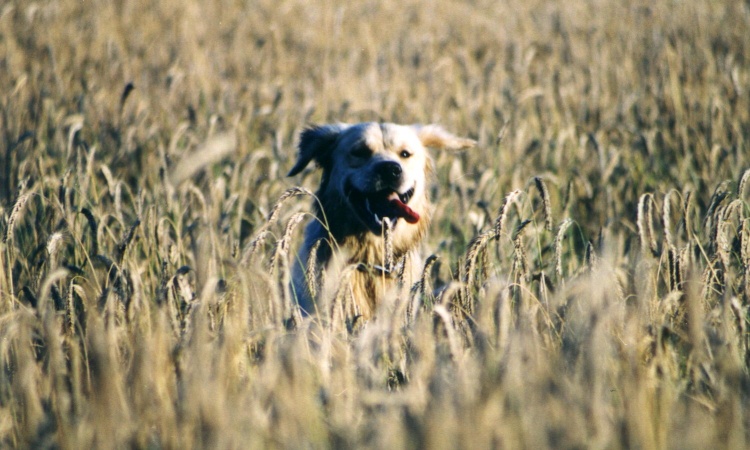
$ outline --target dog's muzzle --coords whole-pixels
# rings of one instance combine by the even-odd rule
[[[407,205],[416,191],[414,186],[404,193],[400,193],[392,189],[386,189],[373,192],[365,192],[357,189],[348,179],[345,186],[345,194],[352,208],[358,217],[367,227],[371,231],[376,234],[382,234],[384,220],[389,219],[393,226],[400,217],[412,224],[418,223],[420,215]]]

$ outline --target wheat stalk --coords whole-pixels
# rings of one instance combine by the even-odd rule
[[[658,256],[658,246],[655,234],[654,225],[654,210],[655,208],[653,195],[649,194],[648,200],[646,204],[645,224],[647,228],[647,232],[649,237],[649,248],[653,256]]]
[[[555,253],[555,271],[557,275],[558,279],[562,280],[562,244],[566,233],[568,228],[573,224],[573,220],[567,217],[560,225],[557,232],[554,243]]]
[[[48,293],[54,296],[53,291],[57,282],[67,277],[70,273],[67,269],[61,268],[49,273],[43,281],[37,295],[39,303],[37,307],[45,316],[50,307],[46,303],[42,304]],[[59,296],[59,292],[55,293]]]
[[[71,280],[68,289],[65,314],[67,331],[69,335],[73,335],[75,332],[75,324],[76,316],[75,299],[74,294],[76,294],[80,297],[84,297],[84,290]]]
[[[54,233],[48,238],[46,247],[47,253],[49,257],[49,262],[48,267],[51,269],[55,269],[57,266],[57,255],[61,246],[65,240],[65,236],[63,232],[58,231]]]
[[[653,256],[657,256],[657,244],[654,236],[653,219],[653,195],[649,193],[641,195],[637,208],[637,227],[641,245],[641,250],[643,255],[650,254]]]
[[[384,237],[383,241],[384,249],[384,258],[383,265],[387,273],[389,273],[393,270],[394,264],[393,237],[393,225],[390,219],[385,218],[383,221],[383,225]]]
[[[435,306],[433,311],[440,320],[445,328],[453,358],[457,358],[459,354],[459,345],[451,314],[444,304],[445,303],[441,299],[441,303]],[[444,292],[450,293],[453,291],[447,288]]]
[[[288,255],[291,241],[295,230],[299,224],[307,214],[303,212],[299,212],[292,215],[292,216],[287,222],[282,238],[277,242],[276,249],[270,263],[271,270],[274,270],[280,258],[284,258]]]
[[[731,227],[731,224],[725,221],[724,217],[719,217],[717,222],[716,233],[716,251],[722,263],[725,275],[728,269],[729,271],[731,246],[728,237],[728,231]]]
[[[91,241],[91,248],[89,256],[93,257],[99,254],[98,231],[98,224],[96,219],[91,211],[87,208],[83,208],[81,212],[85,217],[89,226],[89,229]]]
[[[668,248],[671,249],[675,247],[675,243],[674,238],[672,234],[671,211],[671,207],[672,203],[671,198],[673,194],[677,194],[677,191],[675,189],[671,189],[666,195],[664,199],[662,219],[666,243]]]
[[[534,177],[534,181],[542,199],[544,215],[545,227],[548,231],[552,231],[553,225],[552,211],[549,191],[542,177],[536,176],[538,177]]]
[[[9,243],[13,242],[14,232],[16,223],[19,219],[22,213],[25,206],[29,199],[33,194],[33,192],[28,192],[19,196],[12,209],[8,220],[6,234],[4,242]]]
[[[685,196],[683,203],[684,219],[684,224],[686,232],[687,238],[690,241],[694,240],[694,236],[692,220],[691,212],[693,211],[691,207],[694,201],[693,198],[692,191],[688,191]]]
[[[494,230],[494,236],[498,239],[506,227],[509,205],[512,203],[522,194],[522,190],[513,190],[504,198],[498,215],[495,221]]]
[[[272,207],[271,211],[266,222],[260,228],[256,234],[255,238],[246,246],[242,253],[240,264],[245,267],[251,260],[253,256],[263,245],[269,232],[271,226],[276,223],[280,214],[281,208],[286,201],[291,198],[302,195],[314,196],[309,190],[299,187],[293,187],[285,191],[277,200]]]
[[[121,241],[117,246],[115,250],[115,259],[117,262],[117,264],[121,264],[126,250],[128,246],[132,241],[135,235],[135,232],[141,223],[141,219],[136,219],[134,223],[129,228]]]
[[[726,183],[724,182],[718,185],[713,193],[707,209],[706,214],[705,223],[707,228],[711,229],[715,228],[716,223],[717,211],[722,203],[727,197],[728,193],[726,189]]]
[[[742,262],[744,267],[750,267],[750,218],[745,218],[741,220],[740,233],[740,254]]]
[[[273,271],[276,263],[280,263],[281,280],[283,297],[283,308],[284,320],[290,316],[298,316],[298,308],[294,307],[294,300],[291,293],[291,273],[289,269],[289,261],[288,256],[292,237],[295,229],[304,218],[305,214],[300,212],[293,215],[287,223],[284,234],[277,245],[277,249],[271,262],[271,271]]]
[[[747,354],[747,325],[747,308],[743,307],[739,300],[736,296],[732,296],[730,303],[730,308],[733,314],[736,326],[738,330],[738,334],[741,338],[739,343],[743,354]]]
[[[708,246],[710,252],[714,257],[719,251],[719,241],[723,220],[723,212],[726,207],[722,205],[718,205],[712,212],[711,217],[707,217],[706,220],[707,230],[709,239]]]
[[[466,253],[464,257],[464,275],[463,280],[467,285],[467,287],[473,286],[474,281],[476,277],[476,266],[480,256],[489,241],[495,237],[495,233],[494,230],[488,230],[474,237],[470,242]]]
[[[669,247],[667,251],[668,274],[669,276],[669,287],[670,291],[678,291],[682,283],[680,268],[680,259],[675,247]]]
[[[748,180],[750,180],[750,169],[746,169],[741,177],[739,184],[738,182],[737,193],[737,197],[740,199],[744,198],[745,189],[747,184]]]
[[[522,275],[524,278],[528,279],[530,275],[529,271],[528,260],[522,240],[523,235],[523,231],[528,224],[531,223],[531,220],[526,220],[517,227],[513,237],[514,249],[514,253],[512,267],[512,272]]]
[[[324,240],[322,239],[318,239],[311,248],[306,263],[306,280],[309,293],[311,298],[315,298],[317,294],[318,278],[317,268],[318,259],[317,257],[319,249]]]
[[[256,236],[246,247],[241,256],[240,263],[243,266],[247,266],[259,248],[262,247],[265,242],[266,238],[269,233],[269,229],[265,228],[259,231]]]
[[[414,295],[409,315],[413,320],[415,319],[418,311],[420,302],[424,300],[427,294],[427,292],[431,290],[429,283],[430,274],[435,263],[439,260],[438,256],[433,254],[426,259],[424,265],[420,278],[412,288],[412,292],[414,292],[418,295]]]
[[[411,253],[407,252],[402,255],[396,262],[393,270],[396,271],[396,277],[400,285],[405,288],[406,287],[405,278],[407,271],[411,266],[412,263],[411,258]]]
[[[694,269],[695,263],[692,250],[689,244],[683,247],[680,251],[677,260],[679,264],[679,268],[680,270],[679,275],[681,280],[686,280],[689,273],[691,273]]]
[[[284,203],[288,200],[295,197],[305,195],[309,196],[314,197],[313,193],[307,189],[302,187],[292,187],[283,192],[281,196],[277,200],[272,207],[271,212],[270,212],[265,226],[275,223],[278,219],[281,209]]]
[[[329,308],[329,316],[331,320],[331,327],[339,329],[346,328],[346,322],[348,317],[355,318],[361,315],[358,305],[353,300],[351,292],[351,288],[352,278],[358,268],[356,265],[350,265],[343,270],[339,278],[340,282]]]

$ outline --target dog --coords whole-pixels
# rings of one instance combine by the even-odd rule
[[[349,313],[367,319],[373,316],[384,294],[398,283],[386,263],[385,228],[390,225],[393,261],[404,261],[400,272],[414,279],[420,269],[418,247],[430,224],[432,206],[428,197],[427,188],[433,174],[432,161],[426,148],[462,149],[475,146],[476,141],[455,136],[436,125],[407,125],[369,122],[354,124],[330,124],[306,128],[300,135],[297,161],[287,176],[297,175],[314,160],[323,171],[313,208],[316,217],[306,226],[303,243],[298,251],[292,274],[292,286],[298,304],[305,315],[312,314],[320,307],[315,300],[321,290],[321,279],[307,273],[309,258],[314,257],[314,273],[320,274],[322,268],[328,275],[339,275],[347,267],[353,267],[349,284],[354,310]]]

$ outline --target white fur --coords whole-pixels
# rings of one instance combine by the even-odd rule
[[[311,250],[318,240],[323,240],[316,256],[317,273],[325,269],[328,282],[338,285],[340,274],[348,273],[356,313],[368,318],[372,316],[385,293],[396,285],[396,278],[386,276],[376,270],[378,266],[385,266],[385,252],[382,233],[376,232],[377,224],[367,212],[371,203],[376,205],[381,192],[396,192],[419,217],[417,223],[410,223],[402,217],[397,217],[392,233],[394,261],[406,256],[405,283],[415,280],[420,268],[418,245],[428,228],[432,207],[427,195],[427,187],[432,170],[427,147],[459,149],[475,146],[475,141],[456,137],[435,125],[400,125],[389,123],[361,123],[352,125],[340,124],[319,126],[306,129],[300,136],[298,161],[288,175],[297,175],[313,160],[324,170],[314,207],[317,217],[306,226],[304,242],[298,252],[293,274],[293,288],[299,304],[306,313],[313,313],[320,307],[309,291],[305,269]],[[398,177],[383,174],[384,168],[400,172]],[[326,291],[318,279],[313,281],[317,292]],[[345,270],[354,265],[361,269]]]

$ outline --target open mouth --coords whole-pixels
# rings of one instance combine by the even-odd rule
[[[392,190],[385,190],[368,193],[359,190],[347,181],[345,188],[345,194],[360,220],[374,233],[382,234],[384,220],[389,219],[393,226],[400,217],[412,224],[417,223],[420,218],[419,214],[407,205],[414,194],[415,188],[413,187],[403,194]]]

